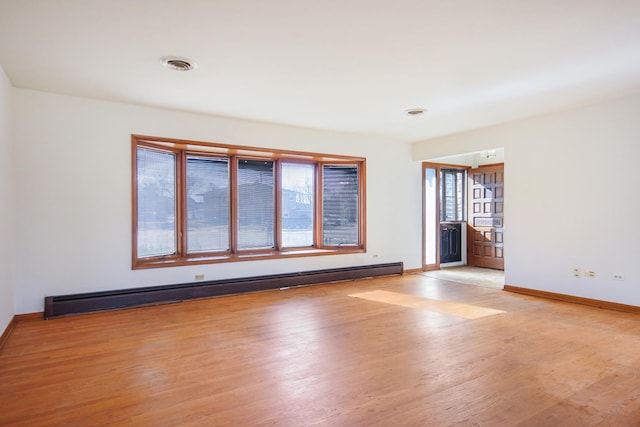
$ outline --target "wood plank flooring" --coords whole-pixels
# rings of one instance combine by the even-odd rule
[[[640,318],[636,315],[535,298],[413,274],[187,302],[176,304],[18,324],[0,354],[0,426],[91,426],[112,425],[151,426],[614,426],[640,426]],[[438,301],[505,312],[473,319],[436,310]],[[348,296],[371,292],[406,295],[407,305]]]

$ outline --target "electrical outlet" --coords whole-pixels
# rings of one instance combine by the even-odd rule
[[[584,272],[584,276],[587,277],[596,277],[596,272],[594,271],[589,270],[585,270]]]
[[[205,279],[205,275],[203,274],[196,274],[195,276],[195,280],[200,281],[204,280]]]
[[[622,281],[624,280],[624,275],[620,273],[614,273],[612,277],[613,280]]]
[[[574,267],[573,272],[574,277],[579,278],[581,277],[581,272],[579,268],[575,268]]]

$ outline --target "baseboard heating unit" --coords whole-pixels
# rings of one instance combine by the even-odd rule
[[[45,297],[44,318],[48,319],[58,317],[99,311],[121,309],[177,302],[188,300],[282,288],[367,278],[403,274],[403,262],[391,263],[290,273],[273,275],[205,281],[188,283],[97,292]]]

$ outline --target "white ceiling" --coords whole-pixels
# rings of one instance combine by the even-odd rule
[[[0,64],[15,87],[306,127],[387,136],[403,141],[415,141],[590,103],[640,90],[640,0],[161,0],[0,0]],[[194,72],[177,72],[161,67],[159,58],[166,55],[185,56],[198,64]],[[427,115],[408,118],[403,111],[415,107],[428,108]]]

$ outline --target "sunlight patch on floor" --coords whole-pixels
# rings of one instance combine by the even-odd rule
[[[379,290],[348,295],[356,298],[396,305],[411,308],[415,308],[460,317],[467,319],[475,319],[505,313],[504,311],[466,304],[430,299],[417,296]]]
[[[472,285],[502,290],[505,284],[504,271],[492,269],[469,266],[462,266],[458,267],[449,267],[438,270],[433,270],[420,273],[427,277],[431,277],[443,280],[446,280],[469,285]]]

